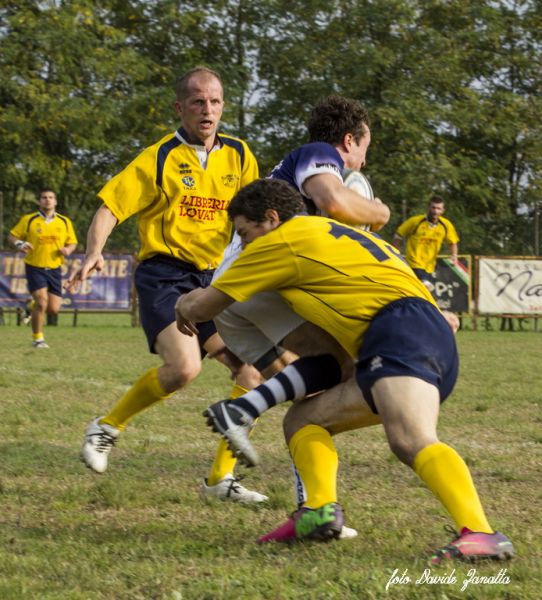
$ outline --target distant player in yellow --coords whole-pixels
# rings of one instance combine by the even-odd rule
[[[417,215],[409,218],[398,227],[394,235],[393,245],[401,251],[402,241],[406,240],[405,258],[420,280],[424,282],[430,291],[433,291],[435,284],[435,274],[437,257],[444,242],[448,243],[452,260],[457,261],[459,237],[455,228],[451,221],[442,216],[445,210],[444,200],[439,196],[432,196],[429,202],[426,215]]]
[[[145,373],[105,416],[95,419],[87,428],[81,454],[86,465],[100,474],[107,469],[108,455],[119,435],[134,416],[150,406],[167,398],[193,380],[200,373],[203,351],[228,366],[242,390],[252,387],[261,380],[255,369],[244,364],[225,348],[211,320],[200,324],[199,339],[189,339],[176,329],[174,306],[178,295],[196,287],[208,285],[232,234],[232,226],[227,213],[230,201],[241,188],[259,176],[257,162],[247,144],[237,138],[217,132],[224,105],[223,88],[219,74],[205,67],[198,67],[182,75],[177,84],[175,110],[182,123],[180,128],[146,149],[104,186],[98,195],[103,204],[96,213],[88,233],[86,256],[79,270],[71,275],[68,285],[72,286],[87,277],[92,270],[100,271],[105,263],[101,252],[115,225],[137,214],[141,247],[135,281],[140,307],[141,322],[147,338],[150,351],[160,355],[164,364]],[[242,487],[230,472],[220,480],[210,481],[205,487],[207,495],[244,502],[259,502],[267,497]],[[235,460],[222,442],[217,459],[233,468]]]
[[[33,335],[32,346],[37,349],[50,348],[45,341],[43,332],[46,315],[56,316],[61,308],[62,298],[61,267],[64,261],[76,248],[77,240],[73,225],[69,218],[56,212],[57,200],[55,191],[45,188],[39,195],[39,211],[23,216],[8,236],[8,241],[19,251],[25,253],[25,266],[28,285],[33,301],[30,315]]]
[[[262,542],[308,538],[327,539],[339,536],[344,522],[343,510],[337,502],[336,480],[338,457],[331,436],[335,434],[382,422],[393,453],[416,472],[452,516],[460,533],[451,543],[434,554],[432,561],[436,564],[450,557],[511,557],[515,550],[504,534],[494,533],[486,518],[466,464],[453,448],[439,441],[436,430],[440,405],[451,392],[457,378],[458,360],[454,334],[425,286],[415,277],[395,248],[377,236],[323,217],[296,216],[303,208],[300,197],[292,187],[276,179],[256,181],[239,192],[228,211],[246,248],[228,270],[208,288],[195,290],[179,298],[176,308],[178,328],[189,336],[197,333],[196,322],[212,317],[235,301],[243,301],[264,290],[275,289],[300,315],[332,334],[357,361],[354,378],[321,395],[303,399],[315,390],[299,388],[299,383],[284,376],[284,371],[237,400],[217,402],[205,411],[209,424],[226,438],[236,453],[252,466],[260,461],[247,435],[256,417],[273,405],[288,399],[296,400],[285,418],[284,429],[290,453],[306,488],[306,501],[285,524],[258,540]]]

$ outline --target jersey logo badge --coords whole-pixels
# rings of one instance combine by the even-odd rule
[[[380,356],[376,356],[371,360],[370,367],[370,371],[375,371],[375,370],[383,367],[383,362],[381,357]]]
[[[222,177],[222,182],[225,187],[235,188],[236,187],[239,180],[239,176],[234,174],[229,174]]]
[[[195,185],[195,181],[193,177],[187,175],[182,178],[182,182],[186,188],[192,189]]]

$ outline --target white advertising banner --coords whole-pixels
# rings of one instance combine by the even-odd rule
[[[479,314],[512,314],[531,315],[542,314],[542,258],[494,258],[478,257],[478,287],[477,310]]]

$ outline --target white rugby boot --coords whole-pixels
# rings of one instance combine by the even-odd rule
[[[230,501],[242,503],[259,503],[267,501],[268,497],[255,491],[247,489],[239,483],[241,477],[235,477],[228,473],[224,478],[215,485],[209,486],[205,479],[201,487],[201,495],[206,498],[215,498],[226,501]]]
[[[108,456],[115,443],[120,431],[113,426],[99,423],[100,416],[90,423],[85,432],[85,437],[83,445],[81,449],[81,459],[87,467],[98,473],[102,473],[106,471],[108,464]]]

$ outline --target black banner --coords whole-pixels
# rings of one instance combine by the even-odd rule
[[[470,283],[470,257],[460,257],[456,265],[450,258],[438,258],[436,270],[436,284],[433,294],[439,306],[442,310],[447,310],[456,313],[470,313],[470,307],[471,288]]]

